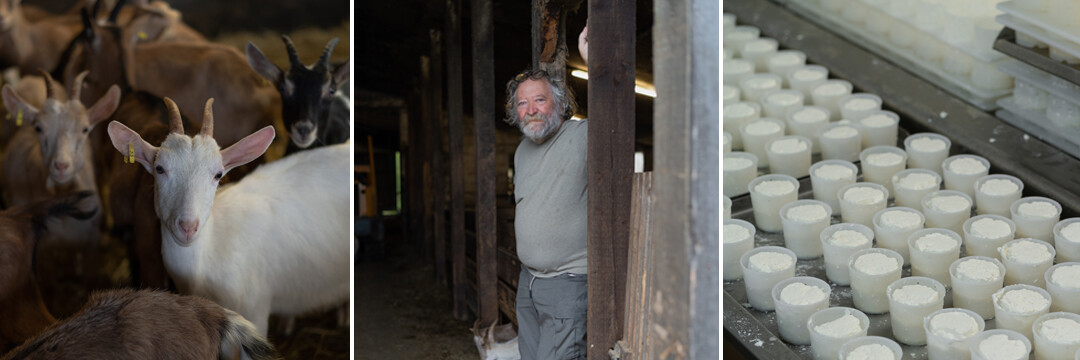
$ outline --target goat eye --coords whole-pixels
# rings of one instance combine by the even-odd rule
[[[156,172],[159,174],[164,174],[165,172],[164,168],[162,166],[158,165],[155,168]]]
[[[85,134],[89,132],[89,127],[84,127],[81,132]]]
[[[38,133],[42,133],[42,128],[39,126],[35,126],[35,131]]]
[[[222,178],[223,174],[222,172],[219,172],[215,174],[214,179],[216,180],[220,180]]]

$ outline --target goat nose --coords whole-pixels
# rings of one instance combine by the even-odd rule
[[[69,163],[63,162],[55,162],[53,165],[56,170],[62,172],[66,170],[70,165]]]
[[[311,131],[312,127],[310,125],[304,124],[300,124],[296,126],[296,131],[299,135],[304,136],[308,135]]]
[[[185,234],[189,236],[193,235],[198,229],[199,221],[195,219],[181,219],[179,222],[180,227]]]

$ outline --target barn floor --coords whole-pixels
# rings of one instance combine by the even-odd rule
[[[452,315],[452,297],[450,289],[436,284],[432,265],[426,261],[422,261],[418,253],[403,243],[401,234],[388,226],[386,237],[386,255],[380,260],[357,260],[354,273],[354,303],[355,359],[423,359],[474,360],[479,357],[472,336],[471,323],[454,319]]]

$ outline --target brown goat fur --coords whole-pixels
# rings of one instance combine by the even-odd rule
[[[73,316],[58,323],[4,356],[2,360],[29,359],[239,359],[275,359],[276,355],[272,346],[256,332],[252,324],[237,314],[201,297],[183,296],[165,292],[148,290],[136,291],[126,289],[105,291],[92,294],[86,306]]]
[[[90,196],[89,191],[80,193],[53,198],[23,206],[16,207],[0,212],[0,320],[0,353],[18,345],[52,324],[55,320],[44,305],[33,274],[32,266],[37,238],[51,226],[57,226],[51,218],[69,216],[84,218],[98,209],[79,209],[86,205],[82,200]]]
[[[134,285],[143,288],[168,289],[169,279],[162,259],[160,222],[154,207],[154,177],[136,164],[120,164],[115,167],[110,176],[109,183],[110,192],[109,201],[112,211],[114,232],[127,245]],[[162,143],[169,133],[168,127],[161,123],[153,122],[137,128],[142,137],[154,143]],[[112,158],[120,159],[114,152]]]

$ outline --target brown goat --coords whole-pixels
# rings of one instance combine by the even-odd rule
[[[189,120],[202,114],[204,102],[207,98],[216,98],[215,112],[220,120],[214,136],[224,149],[266,125],[271,125],[280,112],[280,97],[274,87],[249,67],[245,56],[233,47],[215,44],[186,41],[170,41],[140,42],[136,33],[157,34],[165,22],[142,21],[137,17],[126,27],[115,23],[99,24],[89,21],[83,23],[89,30],[82,33],[80,44],[83,68],[65,70],[65,78],[84,69],[89,70],[87,96],[105,90],[92,87],[115,83],[135,91],[143,91],[158,97],[172,97]],[[192,120],[190,125],[195,128],[201,127],[201,122]],[[148,11],[143,16],[160,16]]]
[[[19,0],[1,0],[0,5],[0,51],[0,67],[16,66],[24,73],[30,73],[39,69],[51,70],[56,67],[66,47],[81,29],[80,19],[77,14],[69,14],[50,16],[46,16],[36,21],[30,20],[23,10]]]
[[[55,321],[44,305],[33,275],[32,264],[38,236],[52,223],[51,218],[66,217],[87,218],[98,209],[81,210],[79,206],[86,206],[82,200],[91,196],[90,191],[50,199],[0,212],[0,320],[0,354],[16,346],[45,329]]]
[[[259,335],[252,324],[238,314],[201,297],[178,295],[160,291],[111,290],[92,294],[85,307],[73,316],[58,323],[4,356],[2,360],[31,359],[272,359],[277,357],[272,345]]]

